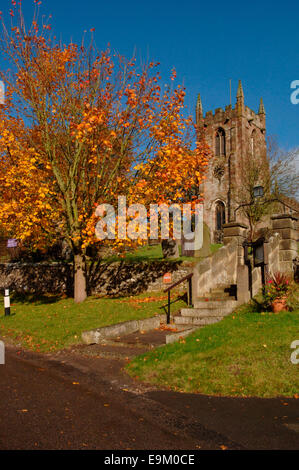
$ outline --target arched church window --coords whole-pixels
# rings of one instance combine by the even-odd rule
[[[256,132],[257,131],[253,130],[251,135],[250,144],[250,151],[252,156],[256,155],[255,154],[256,148]]]
[[[216,133],[216,139],[215,152],[216,156],[226,155],[226,144],[225,131],[221,128],[219,128]]]
[[[222,201],[218,201],[216,205],[215,214],[216,212],[216,230],[222,230],[223,226],[224,223],[225,225],[225,206],[223,202]]]

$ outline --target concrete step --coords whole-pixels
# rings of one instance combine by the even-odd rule
[[[181,316],[177,315],[179,316],[174,317],[175,324],[180,325],[204,326],[210,324],[216,323],[224,318],[222,317],[224,316],[208,316],[204,317],[192,316]]]
[[[205,292],[200,298],[228,298],[234,299],[235,297],[236,289],[234,286],[230,285],[223,285],[211,289],[209,292]]]
[[[180,340],[180,338],[183,338],[188,336],[194,332],[199,327],[190,327],[190,325],[182,325],[175,324],[178,326],[180,326],[180,331],[166,335],[166,344],[169,344]]]
[[[205,301],[196,299],[194,302],[194,308],[197,309],[218,309],[223,307],[225,308],[229,308],[234,309],[238,304],[239,303],[235,300],[223,300],[225,301],[211,300]]]
[[[212,290],[208,293],[211,295],[211,294],[220,295],[220,294],[223,295],[230,296],[230,293],[229,288],[225,289],[217,288],[213,289],[210,289]]]
[[[197,301],[211,301],[215,300],[216,301],[220,301],[235,300],[235,297],[231,296],[230,295],[225,293],[217,294],[212,293],[214,294],[209,293],[209,294],[202,296],[196,298]]]
[[[196,317],[200,318],[211,317],[215,317],[224,316],[228,314],[232,311],[231,307],[225,307],[220,305],[219,308],[211,308],[203,309],[191,308],[187,308],[181,309],[180,313],[182,317]]]

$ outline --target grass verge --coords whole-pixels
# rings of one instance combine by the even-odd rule
[[[269,312],[256,312],[254,306],[243,306],[234,313],[226,317],[219,323],[207,326],[198,330],[190,336],[176,343],[157,349],[145,355],[137,357],[127,366],[127,370],[130,375],[143,381],[176,391],[225,396],[256,396],[263,397],[286,396],[299,396],[299,365],[292,364],[290,357],[293,351],[290,347],[292,341],[299,340],[299,310],[291,312],[282,312],[278,314],[273,314]]]
[[[0,318],[0,337],[10,339],[29,349],[42,352],[56,351],[81,342],[81,333],[86,330],[118,323],[125,321],[146,318],[166,312],[161,308],[167,304],[167,294],[161,293],[145,293],[136,296],[117,298],[100,298],[90,297],[84,302],[77,304],[70,298],[61,299],[54,296],[43,297],[39,299],[29,297],[17,299],[12,299],[11,308],[11,315],[5,317],[3,312]],[[172,305],[172,311],[180,308],[186,304],[181,299]]]

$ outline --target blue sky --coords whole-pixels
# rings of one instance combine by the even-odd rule
[[[151,0],[146,1],[128,0],[115,0],[111,2],[100,0],[63,0],[43,1],[40,12],[53,15],[52,22],[56,35],[67,42],[72,38],[75,42],[80,41],[84,30],[88,31],[94,27],[97,46],[102,49],[110,43],[112,49],[130,58],[135,50],[137,58],[152,59],[161,63],[161,70],[163,78],[167,79],[171,69],[175,66],[179,81],[184,83],[186,90],[186,102],[188,113],[194,113],[196,94],[201,93],[204,111],[229,104],[229,80],[232,79],[232,102],[234,106],[238,80],[242,80],[246,105],[257,111],[260,97],[263,97],[267,115],[267,135],[276,135],[281,146],[288,149],[299,145],[298,119],[299,115],[299,106],[291,103],[291,82],[299,79],[299,5],[296,0],[280,2],[269,0],[234,1],[172,0]],[[26,18],[30,18],[33,0],[23,0],[23,8]],[[1,11],[10,9],[10,0],[1,0]]]

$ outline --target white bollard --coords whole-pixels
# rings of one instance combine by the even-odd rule
[[[10,314],[10,300],[9,289],[5,289],[4,300],[4,308],[5,316],[9,316]]]

